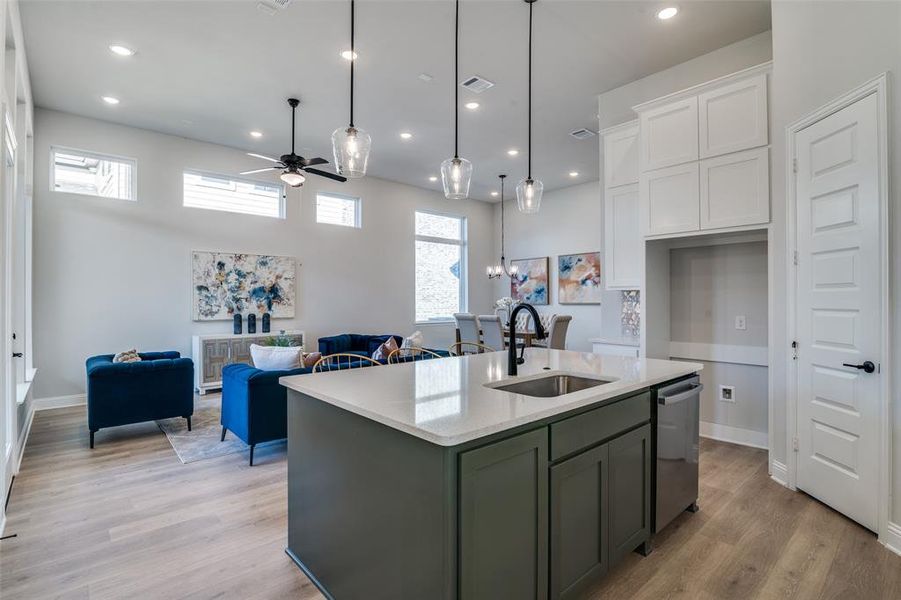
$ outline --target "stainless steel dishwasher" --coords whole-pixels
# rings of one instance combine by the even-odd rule
[[[699,376],[694,376],[658,389],[657,397],[656,482],[656,505],[655,532],[659,532],[685,510],[697,512],[699,444],[699,404],[700,394],[703,389]]]

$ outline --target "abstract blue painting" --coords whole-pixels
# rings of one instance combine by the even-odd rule
[[[548,257],[541,258],[511,260],[511,266],[517,267],[517,272],[511,279],[511,297],[518,301],[538,305],[549,305],[548,280]]]
[[[295,258],[280,256],[194,251],[192,257],[193,319],[197,321],[212,320],[231,320],[235,314],[270,313],[272,318],[293,318],[295,314]]]

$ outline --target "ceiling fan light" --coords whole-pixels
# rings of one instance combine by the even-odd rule
[[[360,178],[365,177],[371,145],[371,136],[364,130],[353,127],[337,128],[332,135],[333,154],[335,164],[338,174],[350,178]]]
[[[473,169],[472,164],[468,159],[455,157],[444,160],[440,168],[445,197],[452,200],[461,200],[468,198]]]
[[[530,178],[525,178],[520,181],[516,187],[517,205],[520,212],[527,214],[539,213],[543,192],[543,183],[539,180],[534,180]]]
[[[289,169],[280,174],[280,179],[291,187],[299,187],[305,182],[305,177],[300,173],[297,170]]]

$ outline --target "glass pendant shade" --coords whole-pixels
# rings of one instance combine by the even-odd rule
[[[290,169],[285,171],[280,175],[280,179],[288,185],[292,187],[297,187],[301,186],[305,182],[305,178],[302,174],[295,170]]]
[[[360,178],[365,177],[371,144],[371,136],[364,130],[353,127],[335,129],[332,135],[333,153],[337,173],[347,178]]]
[[[464,158],[455,157],[443,161],[440,168],[445,196],[448,199],[459,200],[468,198],[473,168],[471,162]]]
[[[543,183],[539,180],[534,180],[530,178],[525,178],[519,182],[516,188],[517,204],[520,212],[529,214],[539,212],[543,191]]]

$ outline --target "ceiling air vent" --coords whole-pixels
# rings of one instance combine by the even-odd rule
[[[476,75],[475,75],[464,80],[460,83],[461,86],[475,93],[481,93],[495,85],[493,82]]]
[[[582,140],[590,138],[596,135],[596,132],[590,130],[585,128],[582,128],[571,131],[570,134],[571,136],[577,139]]]
[[[279,11],[288,7],[292,0],[263,0],[257,3],[257,9],[267,14],[272,15]]]

